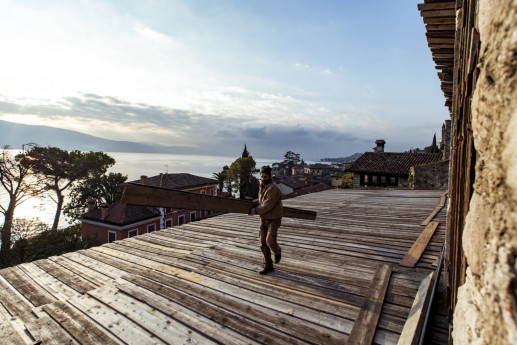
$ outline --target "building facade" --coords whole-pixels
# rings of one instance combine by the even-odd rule
[[[442,161],[442,153],[427,153],[423,152],[409,153],[384,152],[385,140],[377,140],[374,148],[374,152],[366,152],[349,166],[346,171],[354,174],[354,187],[370,186],[381,187],[409,187],[410,167]]]

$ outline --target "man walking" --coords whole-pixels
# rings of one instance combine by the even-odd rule
[[[263,269],[258,273],[265,274],[274,271],[273,262],[271,255],[272,251],[274,255],[274,262],[279,263],[281,259],[281,249],[277,242],[277,237],[278,229],[281,224],[281,220],[283,213],[282,200],[282,194],[279,188],[271,177],[271,167],[267,166],[263,166],[260,171],[261,175],[261,183],[259,193],[259,206],[252,208],[249,213],[251,215],[259,214],[260,218],[259,243],[263,256]]]

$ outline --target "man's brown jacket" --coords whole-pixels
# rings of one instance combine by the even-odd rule
[[[257,214],[259,214],[262,219],[274,219],[281,218],[283,214],[282,198],[282,194],[277,184],[273,181],[262,191],[262,186],[260,187],[259,194],[259,201],[260,205],[255,208]]]

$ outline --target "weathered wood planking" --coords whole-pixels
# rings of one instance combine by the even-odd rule
[[[1,275],[17,290],[35,306],[40,306],[58,300],[40,285],[37,284],[34,280],[24,273],[17,267],[3,269]]]
[[[418,239],[415,242],[404,257],[400,264],[401,266],[410,267],[414,267],[419,260],[427,245],[431,239],[440,223],[438,222],[430,222],[422,232]]]
[[[347,344],[354,345],[370,345],[373,341],[386,292],[392,271],[391,266],[387,265],[379,265],[379,266],[372,280],[372,283],[365,298],[364,303],[358,315],[348,339]]]
[[[23,336],[17,330],[10,319],[11,317],[6,313],[0,309],[0,338],[4,344],[19,345],[24,345],[27,343]]]
[[[447,192],[446,192],[441,195],[439,203],[436,206],[426,219],[420,224],[422,225],[427,225],[445,205]]]
[[[226,343],[239,345],[242,344],[259,344],[259,343],[244,335],[233,331],[225,326],[202,316],[190,309],[186,308],[179,304],[174,302],[167,298],[153,293],[146,289],[132,284],[123,284],[117,286],[118,289],[128,295],[133,297],[138,300],[143,302],[182,323],[188,325],[208,337],[222,344]]]
[[[43,310],[46,312],[64,328],[68,332],[83,345],[116,345],[120,343],[112,338],[94,323],[92,322],[81,313],[66,303],[62,302],[56,302],[54,303],[43,306]]]
[[[218,212],[228,212],[248,214],[251,209],[259,205],[258,202],[242,200],[224,198],[213,196],[149,186],[137,184],[128,184],[124,191],[122,202],[128,204],[145,206],[166,207],[182,209],[204,210]],[[316,216],[316,212],[312,211],[285,207],[283,216],[286,217],[315,220]]]
[[[158,231],[109,244],[0,271],[0,281],[10,293],[0,293],[0,303],[19,320],[11,325],[25,327],[35,340],[56,338],[63,343],[102,343],[103,336],[117,343],[184,343],[192,333],[192,343],[208,343],[254,344],[271,342],[282,343],[345,343],[349,338],[359,311],[372,284],[368,277],[374,277],[378,265],[397,264],[421,233],[420,220],[425,218],[436,205],[440,195],[438,191],[378,190],[331,190],[284,201],[287,206],[312,209],[318,212],[318,219],[311,221],[294,218],[284,218],[278,235],[284,256],[271,275],[262,276],[257,274],[262,261],[257,239],[258,218],[236,213],[230,213],[169,229]],[[436,267],[445,232],[444,227],[438,227],[415,268],[393,266],[376,328],[372,326],[375,344],[397,344],[421,281]],[[444,213],[442,209],[433,220],[445,222]],[[92,330],[91,336],[79,334],[81,329]]]
[[[425,315],[425,311],[428,306],[430,298],[430,292],[432,288],[435,277],[435,272],[431,272],[422,282],[420,286],[416,297],[408,317],[405,324],[397,345],[416,345],[419,341]]]

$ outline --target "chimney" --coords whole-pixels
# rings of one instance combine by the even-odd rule
[[[96,200],[92,198],[89,198],[87,201],[88,208],[88,212],[90,212],[94,210],[95,208],[95,202]]]
[[[376,147],[373,148],[376,153],[384,152],[385,140],[381,139],[377,140],[376,141]]]
[[[107,203],[103,203],[102,205],[101,203],[101,218],[102,220],[106,220],[107,219],[109,215],[108,208],[109,205]]]
[[[147,185],[148,177],[146,175],[142,175],[140,178],[140,183],[146,185]]]

